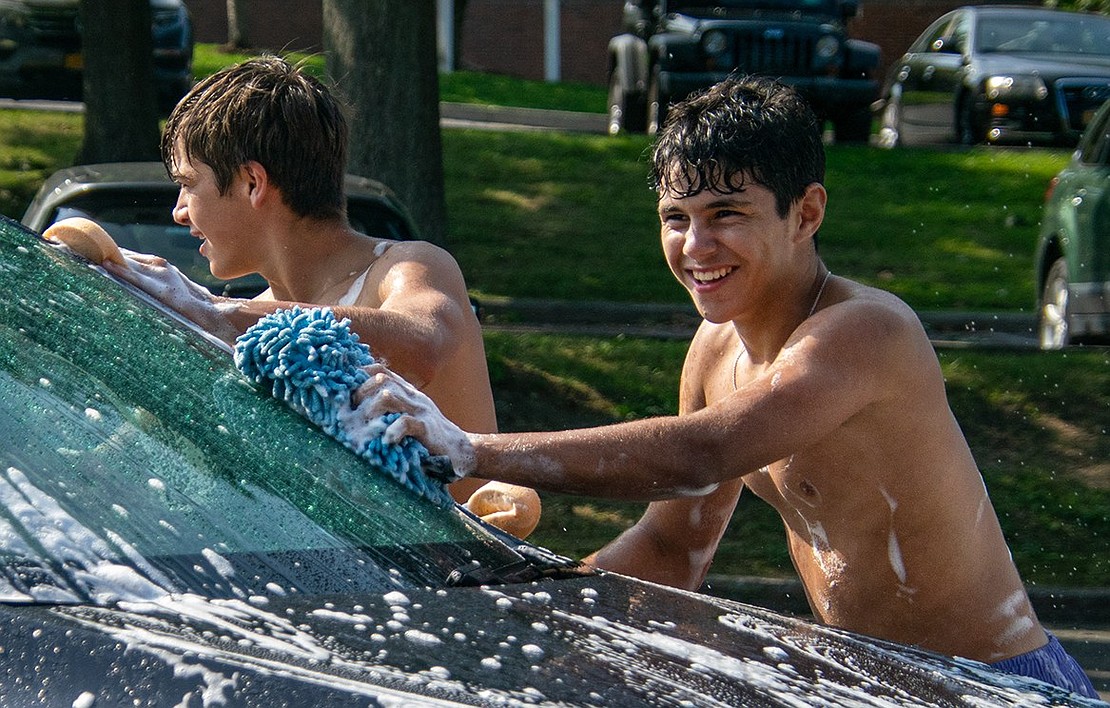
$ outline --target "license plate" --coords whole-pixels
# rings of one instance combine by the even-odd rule
[[[83,70],[83,55],[80,53],[69,53],[64,56],[63,64],[66,69],[79,70]]]

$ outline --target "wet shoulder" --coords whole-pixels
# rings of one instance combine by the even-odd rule
[[[915,341],[919,339],[926,339],[919,317],[908,304],[892,293],[852,281],[843,281],[845,285],[840,290],[839,297],[816,313],[814,322],[874,343],[882,342],[889,343],[899,340]]]

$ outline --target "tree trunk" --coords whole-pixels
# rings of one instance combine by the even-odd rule
[[[231,50],[240,49],[246,49],[250,47],[248,36],[248,19],[247,0],[227,0],[228,36],[226,47]]]
[[[323,0],[324,45],[329,75],[336,80],[337,91],[351,106],[350,172],[382,181],[395,192],[414,217],[423,239],[446,246],[446,218],[439,111],[435,0]]]
[[[77,161],[85,163],[160,159],[158,113],[155,94],[152,61],[153,44],[150,0],[82,0],[83,97],[86,109],[84,139]]]

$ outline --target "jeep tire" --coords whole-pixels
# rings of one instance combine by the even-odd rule
[[[610,74],[608,97],[608,133],[613,136],[623,132],[640,133],[645,131],[647,120],[646,108],[642,95],[636,95],[626,92],[618,71],[614,68]]]

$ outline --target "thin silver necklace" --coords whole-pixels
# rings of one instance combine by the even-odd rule
[[[820,286],[807,315],[803,320],[807,319],[813,315],[826,287],[828,281],[831,275],[831,270],[826,270]],[[734,392],[738,390],[737,379],[737,373],[739,362],[745,350],[741,347],[734,361],[732,372],[732,384]]]

